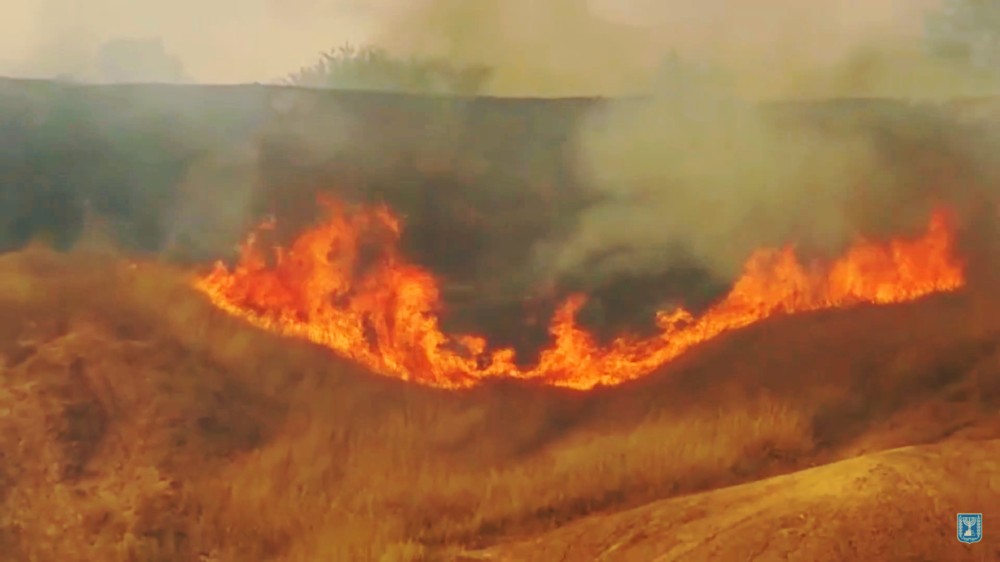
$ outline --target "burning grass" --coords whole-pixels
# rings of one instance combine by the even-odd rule
[[[670,365],[670,370],[624,386],[585,393],[505,382],[450,392],[373,376],[309,343],[264,333],[213,307],[174,270],[154,264],[130,267],[110,256],[60,255],[36,248],[0,259],[0,452],[0,551],[15,559],[74,561],[447,560],[460,548],[525,535],[592,513],[749,480],[841,456],[864,437],[867,447],[905,445],[890,429],[931,399],[965,412],[994,409],[999,399],[989,389],[1000,374],[1000,315],[974,310],[962,294],[905,305],[790,317],[730,334]],[[904,436],[911,442],[938,440],[948,426],[969,429],[948,406],[928,434]]]
[[[656,320],[661,333],[648,339],[623,334],[604,346],[575,320],[585,301],[585,295],[573,295],[556,311],[549,328],[553,341],[530,370],[517,366],[513,349],[491,349],[486,339],[476,335],[449,336],[440,329],[440,291],[433,273],[405,259],[397,247],[403,224],[386,206],[351,208],[341,202],[322,200],[329,214],[324,222],[301,233],[289,247],[266,248],[257,237],[275,226],[269,222],[253,233],[243,247],[238,265],[231,271],[222,264],[194,283],[216,306],[265,330],[305,339],[330,348],[380,374],[437,387],[463,389],[488,379],[507,378],[538,381],[557,386],[586,390],[601,385],[614,385],[642,377],[700,344],[719,335],[776,315],[852,306],[861,303],[885,304],[909,301],[932,293],[956,290],[965,284],[964,265],[956,254],[954,225],[950,212],[940,208],[931,217],[925,233],[919,237],[878,242],[860,240],[841,257],[830,263],[801,263],[792,246],[781,249],[759,249],[748,258],[743,272],[726,296],[698,317],[683,308],[658,311]]]

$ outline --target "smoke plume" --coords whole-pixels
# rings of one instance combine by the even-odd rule
[[[880,238],[911,232],[925,224],[931,207],[943,203],[959,209],[973,208],[977,197],[998,201],[997,182],[979,174],[986,164],[986,136],[970,142],[977,133],[950,126],[931,106],[923,105],[897,116],[893,133],[853,126],[866,102],[853,102],[856,109],[832,110],[825,123],[780,117],[689,78],[679,87],[647,99],[611,103],[585,120],[576,140],[578,172],[597,201],[579,213],[574,230],[536,245],[533,267],[549,280],[585,277],[595,286],[618,276],[655,275],[692,260],[708,268],[719,279],[732,279],[753,250],[793,243],[813,256],[831,256],[859,237]]]
[[[827,128],[773,119],[750,104],[761,99],[861,97],[943,98],[991,93],[998,87],[995,73],[957,61],[929,57],[924,48],[924,14],[940,2],[797,2],[770,0],[749,5],[723,0],[692,4],[676,1],[610,3],[563,0],[543,4],[521,0],[422,0],[397,11],[387,10],[380,40],[398,53],[443,58],[492,68],[488,92],[503,95],[654,94],[648,99],[611,102],[585,120],[574,143],[578,176],[599,202],[579,214],[574,231],[545,240],[534,249],[534,268],[547,280],[586,277],[595,285],[619,275],[649,275],[693,259],[724,279],[733,276],[752,249],[794,242],[812,251],[830,254],[857,237],[911,229],[923,224],[932,202],[976,190],[974,173],[903,161],[954,152],[954,161],[975,161],[965,146],[945,145],[933,116],[914,116],[894,141],[906,154],[887,153],[887,138],[843,124]]]
[[[612,107],[585,124],[578,140],[581,172],[603,199],[580,214],[576,231],[567,239],[541,245],[536,256],[540,265],[558,276],[587,269],[589,276],[601,278],[622,274],[654,274],[690,257],[724,275],[732,275],[751,250],[766,245],[783,244],[797,231],[807,231],[813,242],[825,247],[843,243],[846,216],[829,210],[843,208],[849,199],[852,180],[876,173],[870,147],[859,139],[828,140],[804,131],[782,132],[768,125],[757,111],[736,101],[710,97],[694,90],[670,99],[659,99]]]
[[[579,171],[590,189],[601,198],[579,216],[577,229],[568,238],[540,244],[536,257],[539,266],[557,277],[586,269],[590,277],[604,278],[622,274],[654,274],[690,257],[724,277],[732,276],[753,249],[796,241],[818,248],[832,250],[844,244],[852,232],[848,210],[860,201],[861,191],[891,189],[894,178],[879,164],[872,139],[850,134],[832,135],[811,128],[777,125],[758,108],[727,94],[709,72],[685,71],[678,62],[670,72],[672,84],[665,84],[653,98],[612,103],[583,122],[577,140]]]
[[[380,11],[374,39],[403,55],[438,57],[494,68],[491,92],[501,95],[549,96],[634,94],[647,92],[652,71],[672,52],[681,52],[685,57],[726,67],[732,73],[740,95],[779,97],[799,93],[830,93],[836,85],[820,80],[818,74],[830,74],[831,68],[871,44],[911,45],[922,35],[924,11],[937,6],[937,0],[878,0],[861,4],[847,0],[797,2],[790,0],[765,0],[749,4],[730,0],[711,0],[694,4],[677,0],[658,1],[558,0],[542,4],[528,0],[419,0],[412,2],[386,2]]]
[[[203,82],[267,81],[307,64],[320,52],[348,41],[376,44],[401,57],[438,58],[492,69],[485,94],[527,96],[647,96],[595,105],[566,144],[574,163],[572,183],[588,190],[589,207],[563,211],[573,226],[535,244],[531,265],[542,278],[587,277],[594,283],[623,274],[653,275],[680,262],[696,260],[720,277],[731,277],[751,249],[794,241],[817,252],[832,252],[858,235],[921,226],[932,201],[968,192],[977,181],[976,162],[990,152],[946,130],[925,107],[897,118],[892,134],[853,126],[850,112],[818,124],[773,115],[754,104],[761,99],[852,96],[945,97],[993,92],[997,84],[990,72],[926,56],[922,43],[924,10],[937,8],[938,0],[733,1],[571,0],[404,0],[201,2],[182,0],[166,6],[148,1],[98,0],[85,6],[74,0],[18,0],[6,13],[6,71],[37,76],[92,73],[101,47],[119,38],[162,38],[162,52],[176,57],[191,80]],[[177,146],[168,163],[162,148],[150,151],[164,158],[162,182],[194,195],[171,207],[159,226],[171,243],[186,238],[223,244],[249,220],[248,200],[259,198],[257,184],[271,181],[266,154],[281,150],[297,165],[295,178],[321,171],[341,184],[399,183],[391,168],[412,166],[435,171],[398,188],[402,192],[425,184],[466,186],[477,173],[486,174],[494,191],[540,183],[571,183],[560,175],[527,179],[525,170],[495,170],[484,164],[508,122],[496,128],[498,139],[471,138],[473,114],[458,107],[437,134],[411,124],[420,134],[402,133],[404,117],[385,108],[385,121],[400,124],[363,131],[361,122],[339,114],[317,125],[320,110],[302,109],[298,117],[280,117],[256,130],[272,147],[224,146],[230,139],[251,135],[263,117],[235,119],[228,137],[209,147]],[[563,150],[526,145],[505,148],[526,168]],[[125,122],[107,140],[134,151]],[[159,120],[165,142],[175,140],[177,124],[151,114]],[[282,184],[276,203],[306,200],[291,193],[297,186]],[[225,119],[192,121],[189,127],[210,133]],[[532,130],[531,138],[563,143],[562,135]],[[122,190],[151,190],[122,173]],[[173,177],[177,162],[198,162],[180,178]],[[225,218],[223,231],[207,232],[212,218]],[[494,209],[501,195],[476,193]],[[293,106],[309,106],[310,95],[301,92]],[[451,169],[461,154],[469,172]],[[228,215],[202,211],[229,205]],[[247,97],[246,107],[265,105]],[[191,33],[195,20],[204,31]]]

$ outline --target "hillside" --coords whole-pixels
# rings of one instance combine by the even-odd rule
[[[582,164],[581,133],[602,110],[638,105],[644,100],[455,98],[258,86],[91,85],[0,78],[0,251],[12,251],[41,238],[61,249],[70,248],[93,219],[103,220],[118,246],[131,254],[163,257],[185,265],[235,258],[234,248],[266,217],[275,217],[279,237],[288,241],[317,220],[317,194],[334,195],[347,201],[384,202],[403,219],[402,253],[438,276],[448,314],[441,319],[452,332],[482,331],[494,342],[518,349],[519,356],[530,355],[547,336],[544,321],[526,327],[522,300],[531,298],[543,318],[573,290],[587,292],[596,311],[591,327],[605,337],[648,324],[661,300],[680,300],[696,309],[717,299],[732,280],[696,260],[647,275],[588,276],[589,265],[563,273],[544,271],[544,250],[569,238],[609,200]],[[793,163],[832,151],[845,139],[872,147],[876,170],[870,189],[855,190],[853,181],[829,182],[833,192],[853,191],[840,205],[877,237],[893,236],[912,226],[907,220],[925,213],[928,199],[943,199],[959,211],[980,206],[970,194],[990,191],[1000,177],[995,151],[1000,115],[996,98],[937,103],[887,99],[792,100],[746,108],[779,130],[809,131],[833,142],[780,161]],[[742,205],[734,216],[777,214],[762,225],[785,223],[774,218],[799,216],[826,206],[803,194],[795,211],[781,208],[796,197],[774,196],[753,215]],[[681,246],[703,244],[692,225]],[[715,245],[731,245],[718,236]]]
[[[639,381],[586,393],[498,381],[462,391],[435,390],[366,373],[317,347],[259,332],[211,307],[189,284],[189,271],[159,262],[133,262],[85,247],[67,255],[32,247],[0,256],[0,558],[13,561],[176,561],[457,560],[754,560],[1000,560],[991,529],[1000,497],[995,463],[1000,429],[1000,300],[988,290],[970,289],[894,306],[868,306],[771,319],[707,342]],[[953,538],[956,511],[983,512],[987,524],[983,543],[964,547]]]
[[[585,121],[611,104],[638,103],[642,100],[568,99],[441,98],[362,92],[324,91],[267,86],[84,85],[0,79],[0,202],[0,250],[15,249],[42,235],[61,247],[69,247],[80,235],[87,212],[106,218],[120,245],[136,252],[167,252],[179,259],[202,261],[228,257],[249,227],[267,215],[275,215],[281,228],[294,234],[315,217],[315,193],[334,190],[348,198],[383,200],[408,219],[406,245],[415,258],[461,283],[483,283],[522,265],[523,257],[539,239],[570,227],[580,209],[593,201],[578,167],[577,134]],[[999,175],[990,140],[996,138],[997,99],[963,100],[944,104],[885,99],[841,99],[779,102],[758,107],[773,122],[859,137],[876,144],[887,168],[906,177],[915,193],[945,179],[960,184]]]
[[[956,541],[954,528],[946,523],[950,514],[969,511],[970,506],[995,506],[1000,499],[998,483],[1000,444],[996,439],[975,441],[960,436],[945,443],[904,448],[866,455],[778,477],[685,497],[661,501],[613,515],[590,517],[538,538],[469,554],[464,560],[599,560],[667,562],[677,560],[931,560],[940,561],[997,560],[1000,556],[995,540],[967,546]]]

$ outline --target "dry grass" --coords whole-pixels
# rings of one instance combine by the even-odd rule
[[[449,559],[452,549],[538,531],[590,513],[744,481],[841,455],[863,434],[870,438],[931,395],[982,408],[996,407],[988,388],[999,388],[998,315],[960,324],[965,309],[955,299],[906,307],[853,313],[775,322],[711,344],[672,366],[671,371],[631,386],[585,394],[501,384],[455,393],[415,387],[368,375],[316,348],[259,333],[210,308],[173,270],[153,264],[131,269],[112,257],[85,253],[59,256],[37,249],[0,257],[0,539],[0,559],[48,561],[275,561],[366,560],[389,562]],[[894,446],[892,435],[876,442]]]

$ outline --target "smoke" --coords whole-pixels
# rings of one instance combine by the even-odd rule
[[[643,76],[658,56],[651,30],[618,23],[599,17],[584,0],[555,0],[543,3],[526,0],[482,0],[471,2],[460,0],[420,0],[406,4],[395,12],[387,12],[384,26],[376,41],[398,54],[425,57],[441,57],[461,64],[490,67],[493,72],[487,90],[495,95],[538,96],[618,95],[643,89]]]
[[[114,39],[161,37],[167,51],[179,58],[191,79],[200,82],[252,82],[273,80],[314,61],[319,53],[346,42],[369,43],[389,48],[402,56],[430,56],[497,68],[490,92],[505,95],[610,95],[647,90],[649,71],[672,49],[700,59],[714,59],[739,69],[749,89],[790,88],[785,79],[789,68],[807,69],[840,58],[851,49],[876,37],[908,37],[921,34],[923,9],[939,0],[874,0],[860,4],[851,0],[820,1],[762,0],[751,3],[723,0],[693,3],[680,0],[553,0],[547,3],[520,0],[266,0],[202,2],[187,0],[165,3],[148,0],[14,0],[5,5],[0,47],[5,56],[0,72],[37,76],[88,75],[101,45]]]
[[[166,214],[163,252],[175,259],[206,261],[231,252],[238,241],[254,226],[251,222],[256,194],[261,190],[257,163],[259,156],[256,146],[242,144],[224,152],[204,157],[191,165],[177,187],[177,194]]]
[[[611,105],[585,122],[578,137],[579,171],[602,200],[581,213],[576,230],[567,239],[544,242],[537,250],[537,264],[556,277],[585,270],[591,278],[654,274],[691,257],[723,276],[731,276],[751,250],[805,236],[808,244],[826,249],[844,243],[847,216],[832,209],[845,209],[860,178],[882,182],[871,145],[862,138],[827,138],[813,130],[776,127],[757,108],[714,91],[706,79],[685,75],[681,89],[646,100]]]
[[[449,0],[428,0],[418,3],[402,24],[389,27],[396,50],[449,57],[493,67],[492,93],[549,95],[654,92],[648,99],[610,102],[587,118],[578,131],[574,146],[577,174],[598,202],[579,215],[572,233],[543,241],[534,249],[533,268],[548,281],[585,277],[593,287],[619,276],[652,275],[693,259],[722,278],[732,278],[753,249],[794,242],[814,252],[834,253],[860,235],[878,236],[922,227],[933,200],[963,197],[974,188],[960,183],[973,172],[937,168],[927,157],[951,153],[957,163],[975,158],[948,139],[925,107],[902,119],[894,140],[850,123],[828,127],[773,118],[751,104],[762,99],[858,97],[948,98],[996,92],[996,74],[958,61],[929,58],[922,45],[922,16],[932,2],[796,3],[776,0],[754,3],[752,10],[724,1],[700,3],[697,9],[680,2],[637,3],[614,14],[568,0],[541,5],[518,1],[465,3]],[[907,154],[888,154],[885,146],[894,144]]]
[[[969,191],[954,185],[952,195],[939,194],[932,178],[951,185],[961,175],[900,160],[959,150],[942,144],[937,123],[918,118],[898,127],[901,138],[893,139],[908,155],[887,154],[887,141],[876,132],[845,126],[822,127],[773,119],[750,104],[761,99],[860,97],[946,98],[995,92],[999,84],[995,73],[960,61],[929,57],[924,42],[924,13],[941,6],[937,1],[811,2],[772,0],[751,3],[715,0],[693,4],[677,0],[618,2],[559,0],[542,4],[525,0],[419,0],[386,21],[379,40],[400,54],[436,56],[493,69],[487,91],[494,94],[547,96],[654,93],[651,99],[610,103],[584,121],[574,142],[577,175],[599,202],[582,212],[571,234],[546,240],[535,247],[533,268],[548,281],[568,277],[589,279],[594,286],[620,275],[654,275],[681,262],[697,261],[722,278],[732,278],[753,249],[795,242],[815,252],[833,253],[858,236],[917,229],[926,217],[931,200]]]
[[[160,37],[164,52],[177,59],[190,79],[203,82],[265,81],[310,63],[320,52],[348,41],[381,45],[400,57],[429,57],[493,69],[484,92],[499,95],[550,96],[645,94],[653,90],[651,99],[607,103],[583,121],[572,143],[578,179],[598,202],[583,211],[569,235],[546,240],[535,247],[534,268],[547,278],[581,274],[597,279],[628,273],[651,274],[692,257],[722,276],[731,276],[752,248],[795,241],[820,251],[832,251],[860,232],[919,224],[930,196],[912,198],[914,191],[933,192],[929,175],[903,171],[888,155],[878,134],[841,125],[826,128],[774,118],[752,107],[761,98],[860,96],[942,97],[990,92],[997,84],[989,73],[927,57],[922,48],[923,12],[940,4],[937,0],[806,1],[666,0],[319,0],[227,2],[94,0],[17,0],[5,9],[5,34],[1,34],[9,71],[24,75],[93,75],[101,46],[120,38]],[[339,115],[320,134],[315,123],[287,135],[287,146],[305,166],[343,177],[363,164],[318,162],[348,144],[352,121]],[[199,194],[222,175],[260,183],[249,171],[260,153],[239,148],[228,157],[209,156],[183,180],[184,189]],[[169,236],[176,240],[208,219],[193,206],[175,209]],[[915,122],[898,145],[913,147],[911,159],[937,134],[934,123]],[[246,215],[243,192],[236,190],[233,215]],[[132,74],[147,75],[142,60]],[[380,160],[363,169],[392,166]],[[926,161],[910,167],[926,173]],[[286,193],[277,199],[297,200]]]
[[[650,1],[558,0],[542,3],[525,0],[420,0],[382,3],[374,39],[402,55],[441,57],[468,64],[493,67],[492,93],[503,95],[550,96],[631,94],[648,91],[650,75],[667,54],[677,51],[689,58],[724,66],[732,72],[741,95],[778,96],[814,88],[815,71],[840,61],[872,42],[911,43],[923,33],[924,10],[937,5],[937,0],[877,0],[861,4],[848,0],[798,2],[791,0],[763,0],[750,3],[727,0],[708,0],[696,3],[673,0]]]
[[[747,102],[736,93],[731,74],[677,60],[664,66],[656,94],[648,98],[610,102],[583,120],[575,140],[577,171],[596,202],[581,212],[571,233],[540,242],[534,250],[533,267],[548,282],[565,278],[585,278],[592,289],[618,277],[655,275],[692,261],[706,267],[718,279],[733,279],[754,249],[795,244],[814,255],[834,255],[859,236],[879,237],[911,232],[923,226],[933,205],[943,202],[966,206],[972,194],[989,188],[997,199],[996,183],[977,176],[984,161],[985,136],[966,135],[928,104],[881,114],[894,131],[864,125],[866,102],[829,106],[828,118],[799,119],[786,104],[785,115]],[[852,70],[860,63],[848,59],[841,73],[824,74],[832,86],[887,84],[869,81],[879,70],[866,71],[862,77]],[[918,89],[947,91],[947,84],[931,81]],[[819,105],[812,105],[815,115],[823,114]],[[878,102],[866,103],[877,111]]]

